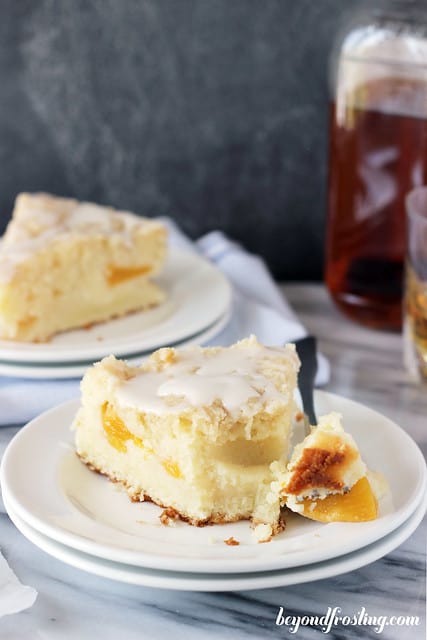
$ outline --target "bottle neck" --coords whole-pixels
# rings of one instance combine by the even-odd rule
[[[382,0],[373,11],[373,14],[379,19],[388,20],[402,23],[404,25],[416,24],[422,28],[423,25],[427,27],[427,6],[425,0]]]

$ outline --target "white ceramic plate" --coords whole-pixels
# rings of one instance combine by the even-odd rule
[[[5,501],[5,506],[13,522],[25,537],[48,554],[72,566],[93,574],[114,580],[140,586],[179,590],[200,591],[209,592],[247,590],[286,586],[328,578],[352,571],[375,561],[392,551],[405,541],[417,528],[426,512],[427,502],[427,494],[424,494],[421,502],[412,515],[399,527],[378,541],[367,546],[360,550],[332,560],[298,568],[275,571],[239,574],[198,574],[162,571],[131,566],[97,558],[58,543],[37,531],[17,516]]]
[[[213,265],[196,254],[182,252],[172,248],[162,274],[157,277],[156,281],[167,293],[166,301],[154,309],[132,314],[97,325],[89,329],[65,332],[55,337],[48,343],[34,344],[0,341],[0,361],[10,364],[70,363],[93,361],[111,353],[124,357],[176,343],[197,334],[211,325],[226,313],[231,303],[231,287],[224,275]]]
[[[78,364],[66,363],[42,364],[16,364],[2,363],[0,360],[0,375],[34,379],[60,379],[77,377],[81,377],[92,363],[92,361]],[[185,347],[193,345],[200,345],[204,344],[213,338],[223,330],[230,321],[231,313],[231,308],[222,316],[205,330],[186,340],[168,345],[169,346],[176,346]],[[125,358],[129,364],[140,364],[144,358],[148,356],[152,350],[136,355]]]
[[[373,522],[324,524],[310,521],[295,514],[287,517],[287,529],[267,544],[255,544],[248,522],[197,528],[179,522],[176,527],[164,527],[159,524],[160,509],[153,504],[130,503],[126,493],[105,478],[90,471],[74,455],[70,425],[78,406],[78,401],[68,402],[36,418],[18,433],[9,445],[3,457],[1,469],[1,481],[3,494],[14,512],[33,528],[56,541],[84,552],[118,562],[164,570],[218,573],[265,571],[300,566],[327,560],[359,549],[385,536],[402,524],[411,514],[420,500],[426,486],[426,467],[424,459],[416,444],[402,429],[383,416],[359,404],[335,395],[318,391],[315,397],[318,415],[335,410],[343,414],[345,427],[354,436],[369,467],[382,472],[390,483],[394,507],[386,503],[381,504],[379,518]],[[226,546],[223,541],[232,536],[241,542],[239,546]]]

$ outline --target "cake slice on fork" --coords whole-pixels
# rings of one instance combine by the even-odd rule
[[[282,504],[292,510],[308,518],[325,522],[346,521],[358,522],[375,519],[377,515],[377,500],[369,478],[370,473],[362,459],[357,446],[352,436],[344,431],[341,422],[341,416],[335,412],[319,418],[319,425],[312,427],[311,433],[299,444],[295,446],[288,464],[275,463],[272,468],[276,478],[272,486],[274,491],[279,492]]]

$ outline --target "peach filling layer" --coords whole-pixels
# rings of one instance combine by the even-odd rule
[[[180,468],[178,464],[171,460],[164,460],[163,459],[162,464],[167,473],[173,477],[177,479],[181,479],[183,476]]]
[[[123,421],[116,413],[107,401],[102,407],[102,424],[108,440],[109,444],[118,451],[124,453],[128,450],[126,443],[130,440],[137,446],[146,450],[147,453],[154,453],[152,449],[144,445],[143,441],[128,430]],[[178,464],[170,459],[165,459],[160,461],[167,473],[178,480],[184,477]]]
[[[119,284],[125,281],[139,276],[148,274],[151,270],[151,268],[145,265],[137,267],[122,267],[111,265],[109,265],[107,269],[106,278],[109,285],[112,286]]]
[[[308,518],[323,522],[362,522],[376,519],[378,511],[377,502],[374,494],[367,478],[363,477],[354,485],[350,491],[344,494],[332,494],[323,499],[303,499],[304,508],[303,515]]]
[[[102,406],[102,424],[110,445],[120,452],[126,452],[127,450],[126,441],[131,440],[136,445],[143,448],[143,443],[141,439],[137,437],[129,431],[122,420],[114,411],[108,402]]]

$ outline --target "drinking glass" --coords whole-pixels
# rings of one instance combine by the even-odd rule
[[[404,359],[406,367],[412,376],[418,380],[427,382],[427,185],[413,190],[406,196],[407,230],[407,246],[404,307]]]

